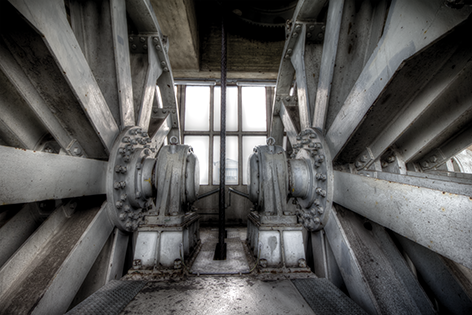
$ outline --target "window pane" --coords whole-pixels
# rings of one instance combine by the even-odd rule
[[[210,86],[186,86],[185,115],[185,130],[190,131],[209,131],[209,119],[210,97]]]
[[[238,136],[226,136],[226,160],[225,181],[227,185],[238,185]],[[217,186],[220,182],[220,137],[215,135],[213,143],[213,184]]]
[[[242,87],[242,131],[266,131],[266,96],[265,87]]]
[[[238,91],[237,87],[227,87],[226,104],[226,131],[238,131]],[[221,87],[214,87],[214,131],[220,131],[220,127],[221,113],[220,115],[221,107]]]
[[[247,186],[248,157],[249,159],[249,157],[253,152],[254,147],[258,145],[265,145],[266,143],[266,137],[262,136],[247,136],[242,138],[243,156],[242,155],[243,161],[243,184]]]
[[[208,185],[208,176],[209,154],[209,136],[184,136],[184,143],[193,147],[194,152],[198,158],[199,162],[200,170],[200,185]]]

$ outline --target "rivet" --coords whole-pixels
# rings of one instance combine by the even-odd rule
[[[124,213],[120,213],[119,215],[119,219],[122,221],[126,219],[127,215]]]
[[[292,53],[292,49],[288,49],[287,52],[289,54],[291,54]]]
[[[320,32],[318,35],[318,38],[321,38],[319,39],[323,38],[323,33]]]
[[[127,198],[127,194],[123,193],[125,194],[122,194],[120,199],[123,201],[125,201]]]
[[[143,49],[146,50],[147,50],[148,46],[147,45],[143,45]]]
[[[313,35],[311,33],[307,33],[307,37],[309,38]]]
[[[144,37],[140,37],[140,42],[144,43],[145,42],[145,38]]]
[[[161,64],[163,67],[166,66],[166,62],[164,61],[162,61]]]
[[[120,183],[120,187],[123,188],[127,187],[126,186],[126,182],[125,181],[121,181]]]
[[[134,43],[132,46],[133,51],[134,49],[135,51],[137,47]]]
[[[286,101],[290,101],[290,96],[287,96],[286,99]]]
[[[159,42],[157,37],[153,37],[153,42],[156,44]]]
[[[120,182],[114,182],[114,188],[116,189],[120,189],[121,187]]]
[[[166,72],[168,72],[170,70],[166,67],[164,67],[163,71]]]
[[[124,204],[120,201],[117,201],[116,204],[116,208],[120,209],[123,205]]]
[[[309,31],[310,29],[311,31],[315,29],[315,26],[314,25],[310,25],[309,27]]]

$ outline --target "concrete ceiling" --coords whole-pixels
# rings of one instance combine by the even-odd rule
[[[218,79],[220,75],[221,41],[221,13],[218,3],[213,0],[151,0],[156,15],[163,33],[168,36],[169,44],[169,53],[174,79]],[[243,25],[236,19],[230,17],[227,21],[228,37],[228,59],[227,66],[229,79],[239,79],[276,80],[284,43],[283,36],[283,27],[271,27],[249,24]],[[278,35],[274,41],[273,33]],[[286,12],[284,18],[291,12]]]

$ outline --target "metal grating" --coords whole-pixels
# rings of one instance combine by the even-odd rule
[[[126,281],[114,280],[111,281],[79,304],[73,309],[66,313],[68,315],[82,315],[86,314],[95,315],[95,314],[102,315],[118,315],[126,306],[146,284],[146,281]]]
[[[293,279],[292,282],[306,301],[317,315],[330,314],[347,314],[354,315],[358,314],[367,315],[365,311],[335,286],[326,278],[311,278],[309,279]]]

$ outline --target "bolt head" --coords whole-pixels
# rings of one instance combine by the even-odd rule
[[[121,181],[120,183],[120,187],[123,188],[127,187],[126,186],[126,182],[125,181]]]
[[[384,168],[388,167],[389,163],[386,161],[382,161],[381,164],[382,168]]]
[[[140,42],[144,43],[145,42],[145,38],[144,37],[140,37]]]
[[[289,54],[291,54],[292,53],[292,49],[288,49],[287,52]]]
[[[422,167],[427,168],[429,167],[429,163],[426,161],[422,161],[421,164]]]
[[[122,221],[124,221],[126,219],[127,215],[124,213],[120,213],[119,215],[119,219]]]
[[[323,207],[319,207],[318,210],[318,212],[320,215],[324,213],[324,208]]]
[[[434,163],[436,163],[438,160],[437,156],[433,155],[435,156],[431,156],[429,159],[429,162]]]
[[[116,208],[120,209],[121,207],[122,209],[123,203],[121,201],[117,201],[116,204]]]
[[[389,163],[391,163],[395,162],[396,157],[394,155],[390,155],[387,159],[388,164]]]

